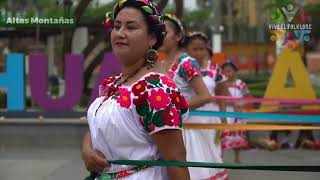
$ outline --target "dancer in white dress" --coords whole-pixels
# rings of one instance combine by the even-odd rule
[[[222,71],[217,64],[212,63],[211,59],[212,55],[212,52],[210,48],[208,48],[209,40],[207,36],[201,32],[193,32],[188,34],[186,45],[186,50],[189,55],[195,58],[199,63],[201,71],[202,78],[206,85],[209,91],[212,96],[219,95],[225,95],[229,92],[225,85],[226,77],[222,73]],[[184,140],[188,140],[191,145],[192,142],[192,147],[197,146],[201,146],[202,152],[200,156],[206,161],[219,163],[223,163],[222,157],[222,153],[220,139],[220,131],[216,130],[195,130],[189,129],[187,135],[184,132]],[[207,173],[206,176],[216,180],[224,180],[228,178],[227,171],[224,169],[207,169],[206,171],[204,170],[200,173]],[[202,123],[206,123],[217,124],[221,123],[221,119],[218,117],[189,117],[188,119],[193,122]],[[196,110],[212,111],[219,111],[224,107],[221,103],[220,108],[217,103],[212,103],[202,106]],[[192,151],[196,155],[200,152]],[[196,167],[194,171],[198,171]]]
[[[156,50],[162,44],[165,34],[165,27],[161,17],[153,5],[147,0],[122,0],[117,3],[112,13],[105,23],[106,27],[112,23],[111,42],[114,54],[120,59],[122,67],[122,73],[116,76],[107,78],[103,81],[100,87],[100,96],[90,105],[87,116],[91,134],[85,136],[82,148],[82,156],[87,169],[97,175],[97,179],[115,179],[138,180],[150,179],[155,180],[180,179],[190,179],[188,169],[184,167],[134,166],[108,164],[106,160],[156,160],[161,159],[186,161],[186,154],[182,134],[182,120],[187,118],[188,106],[173,80],[162,73],[156,61],[157,57]]]
[[[231,62],[228,62],[224,64],[223,63],[222,68],[224,73],[227,77],[228,78],[227,82],[227,86],[231,96],[236,97],[247,97],[251,94],[245,82],[237,78],[237,73],[238,69],[235,64]],[[243,149],[249,149],[250,145],[246,137],[246,132],[243,130],[233,131],[229,130],[225,130],[222,134],[222,148],[225,149],[234,149],[235,153],[235,162],[240,162],[240,150]],[[234,111],[241,112],[243,104],[236,103],[234,106],[229,106],[227,107],[227,111],[232,112]],[[241,124],[245,123],[244,120],[241,120],[237,118],[227,118],[228,124]]]
[[[209,91],[201,76],[201,71],[198,62],[187,54],[181,51],[181,47],[185,34],[184,29],[179,19],[172,15],[165,15],[164,19],[166,26],[167,35],[161,48],[166,54],[166,58],[163,62],[163,67],[167,70],[169,75],[175,82],[188,102],[190,109],[195,109],[203,106],[213,101]],[[213,136],[207,136],[208,130],[199,130],[183,129],[183,133],[184,141],[187,152],[187,161],[213,162],[212,155],[215,153],[208,153],[212,148],[208,146],[207,140],[215,141]],[[216,169],[206,168],[189,168],[190,176],[192,180],[209,179],[216,174]],[[191,117],[184,122],[189,123],[207,123],[210,117],[201,117],[196,120]],[[202,135],[202,138],[198,137]]]

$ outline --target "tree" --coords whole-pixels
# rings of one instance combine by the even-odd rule
[[[162,0],[158,1],[158,2],[156,6],[158,10],[158,11],[162,12],[162,11],[166,6],[167,5],[169,0]]]
[[[316,49],[320,42],[320,32],[320,3],[316,4],[312,4],[308,5],[305,6],[305,11],[310,14],[311,18],[312,27],[311,36],[311,41],[306,44],[311,50],[318,50],[320,49]]]
[[[184,2],[183,0],[175,0],[176,7],[175,5],[176,9],[175,7],[175,14],[178,18],[182,18],[183,14]]]
[[[175,4],[175,14],[178,18],[182,18],[183,17],[184,5],[184,0],[174,0]],[[167,5],[169,1],[170,0],[154,0],[156,1],[152,1],[155,3],[157,8],[159,12],[162,12],[165,8]]]

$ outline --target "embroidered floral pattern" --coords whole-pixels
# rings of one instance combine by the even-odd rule
[[[160,83],[160,75],[156,74],[153,74],[149,76],[144,79],[151,85],[147,86],[149,87],[150,90],[150,88],[159,87],[162,85],[158,83]]]
[[[226,80],[227,80],[226,76],[223,74],[221,68],[217,65],[214,64],[210,62],[209,68],[202,70],[201,69],[201,73],[203,77],[208,76],[211,78],[215,78],[213,79],[217,82],[222,82]]]
[[[129,91],[127,89],[123,88],[119,88],[118,92],[119,94],[119,95],[116,99],[116,100],[120,105],[122,107],[129,108],[131,104],[131,95]]]
[[[106,99],[110,98],[111,100],[115,100],[120,106],[127,109],[131,108],[135,108],[136,112],[140,117],[137,119],[148,133],[153,133],[157,131],[169,127],[182,128],[182,115],[188,111],[188,106],[184,97],[180,93],[176,85],[173,80],[163,75],[153,73],[148,75],[132,85],[131,90],[126,87],[120,87],[115,90],[109,92],[110,87],[113,83],[117,78],[109,78],[101,84],[106,86],[103,89],[105,90],[104,95]]]
[[[132,87],[132,91],[136,96],[139,95],[146,90],[147,82],[145,81],[140,81]]]
[[[151,92],[150,97],[149,95],[148,99],[150,103],[150,106],[156,109],[157,110],[165,108],[169,103],[170,101],[169,97],[163,89],[157,89],[159,90],[152,89]]]
[[[186,101],[184,97],[179,93],[181,92],[173,91],[172,92],[170,95],[171,99],[171,103],[175,105],[177,109],[177,110],[181,110],[182,112],[186,112],[188,110],[188,106]]]
[[[250,91],[247,86],[246,83],[241,80],[237,80],[236,85],[237,87],[240,91],[242,95],[250,94]]]
[[[172,69],[170,70],[174,72],[173,76],[173,80],[174,78],[175,80],[174,75],[177,73],[179,76],[187,81],[190,81],[193,77],[202,75],[201,74],[200,67],[197,61],[189,56],[185,54],[181,56],[178,61],[179,62],[178,66],[175,71],[174,69],[173,71]]]
[[[184,77],[189,81],[194,77],[198,75],[200,76],[201,74],[200,70],[199,65],[196,61],[197,60],[193,60],[189,59],[187,60],[183,62],[182,61],[181,69],[179,71],[180,76],[183,76]]]
[[[168,72],[168,76],[169,74],[170,78],[175,79],[175,75],[177,75],[181,77],[183,79],[187,81],[190,81],[193,77],[202,75],[201,74],[200,67],[197,61],[186,54],[184,54],[180,56],[176,63],[172,66]]]
[[[243,96],[247,94],[250,94],[250,91],[247,86],[246,83],[239,79],[237,79],[235,83],[227,83],[227,87],[236,89],[240,91],[241,96]],[[228,90],[231,91],[233,90]]]
[[[167,76],[162,76],[161,78],[162,82],[170,88],[176,88],[176,85],[173,80],[166,77]]]
[[[105,86],[112,83],[116,80],[116,77],[115,76],[110,76],[109,78],[102,80],[104,81],[100,84],[104,86]]]
[[[133,101],[133,105],[134,104],[137,106],[144,106],[142,107],[146,106],[148,96],[148,92],[144,92],[144,93],[137,96],[136,97]]]
[[[149,168],[149,166],[137,166],[135,167],[127,170],[119,171],[121,172],[109,173],[103,173],[99,175],[98,174],[98,179],[104,180],[113,179],[118,179],[126,177],[131,175],[135,173],[144,169]]]
[[[212,71],[204,70],[206,71],[202,71],[201,73],[203,77],[208,76],[211,78],[215,77],[214,76],[214,73]]]
[[[179,63],[180,62],[175,62],[177,63],[174,63],[172,67],[171,68],[170,70],[169,68],[168,75],[171,76],[169,77],[173,79],[174,78],[174,74],[178,67]]]
[[[177,126],[179,125],[181,121],[179,121],[179,113],[178,113],[176,108],[168,107],[166,107],[163,113],[164,120],[164,124],[170,126]]]

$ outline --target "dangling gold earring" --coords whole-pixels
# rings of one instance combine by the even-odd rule
[[[147,51],[146,56],[146,60],[149,65],[150,65],[149,68],[155,67],[154,66],[155,63],[158,59],[158,52],[154,49],[152,47]]]

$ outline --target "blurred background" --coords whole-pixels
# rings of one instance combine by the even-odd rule
[[[117,72],[119,68],[116,58],[111,55],[110,34],[102,25],[106,12],[112,9],[113,0],[0,0],[0,17],[66,17],[74,19],[75,24],[73,28],[61,25],[46,27],[37,26],[27,27],[12,27],[0,26],[0,74],[6,75],[8,65],[7,61],[9,54],[18,53],[23,54],[24,64],[24,105],[22,109],[8,109],[8,88],[0,81],[0,180],[82,179],[87,173],[82,163],[80,153],[80,146],[82,137],[87,128],[86,117],[86,110],[91,100],[97,96],[97,84],[102,78]],[[284,43],[270,40],[273,33],[269,28],[269,24],[273,24],[275,20],[274,16],[280,8],[292,3],[300,8],[294,19],[301,24],[313,24],[309,41],[300,41],[294,44],[293,51],[298,52],[303,63],[303,68],[308,74],[315,99],[319,99],[320,95],[320,0],[266,0],[153,0],[159,10],[165,13],[172,13],[181,18],[188,31],[202,31],[210,37],[214,53],[211,60],[220,65],[227,61],[233,61],[239,68],[240,78],[246,82],[253,97],[260,98],[266,97],[266,91],[276,63]],[[320,146],[316,144],[320,140],[319,132],[278,132],[264,131],[250,133],[250,137],[255,138],[268,135],[272,139],[287,144],[274,151],[270,151],[266,148],[245,151],[242,156],[243,162],[280,164],[319,165]],[[72,105],[61,105],[60,109],[39,103],[32,94],[30,78],[34,63],[30,63],[31,55],[40,54],[46,55],[48,68],[46,78],[47,88],[44,93],[50,98],[45,102],[50,103],[60,99],[63,104],[65,96],[65,90],[74,90],[66,88],[66,75],[64,71],[67,65],[65,56],[69,54],[82,55],[81,61],[83,69],[79,70],[82,74],[78,91],[80,95],[73,100],[65,100],[70,101]],[[277,172],[231,170],[230,179],[240,180],[251,179],[263,180],[272,178],[277,179],[317,179],[320,173]],[[303,110],[302,106],[293,106],[282,108],[277,106],[276,112],[286,112]],[[261,108],[261,103],[251,103],[246,106],[246,111],[255,112]],[[224,156],[227,162],[232,162],[233,154],[227,151]],[[306,140],[315,142],[315,147],[307,147],[302,143]],[[294,87],[294,81],[288,71],[287,83]],[[47,68],[39,65],[37,69]],[[317,107],[316,112],[320,111]]]

